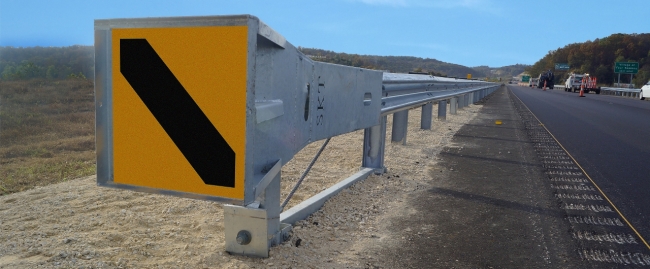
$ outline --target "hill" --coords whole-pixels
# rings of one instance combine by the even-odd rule
[[[94,77],[94,46],[82,46],[76,45],[67,47],[0,47],[0,80],[19,80],[37,78],[59,79],[73,77],[90,78]]]
[[[341,53],[320,49],[299,47],[299,50],[314,60],[324,62],[364,68],[380,70],[387,70],[391,72],[402,73],[407,73],[412,71],[430,73],[436,75],[455,77],[466,77],[467,74],[472,74],[473,78],[492,77],[496,77],[500,76],[506,78],[514,76],[522,72],[527,66],[519,64],[500,68],[492,68],[484,66],[473,68],[455,64],[443,62],[435,59],[414,57],[410,56],[386,56],[364,55]]]
[[[639,70],[638,74],[634,76],[633,83],[639,88],[650,79],[650,34],[646,33],[644,34],[613,34],[607,37],[581,43],[570,44],[556,50],[549,51],[547,55],[526,70],[528,74],[535,76],[539,75],[543,70],[553,69],[555,63],[568,63],[571,70],[563,72],[556,72],[556,83],[563,83],[570,72],[581,73],[588,73],[596,76],[599,84],[606,85],[610,85],[616,81],[618,76],[614,72],[614,68],[615,62],[639,62]],[[621,83],[629,83],[630,75],[621,75]]]
[[[494,77],[511,78],[517,76],[523,72],[526,68],[531,67],[528,65],[517,64],[513,65],[505,66],[496,68],[485,66],[480,66],[471,68],[485,74],[489,74],[490,77]]]
[[[58,79],[79,77],[92,79],[94,75],[94,46],[70,46],[68,47],[0,47],[0,80],[8,81],[38,78]],[[475,78],[495,78],[499,77],[507,79],[520,73],[528,66],[519,64],[495,68],[496,67],[480,66],[472,68],[457,64],[443,62],[435,59],[406,56],[382,56],[339,53],[320,49],[299,47],[298,49],[314,60],[324,62],[371,69],[384,70],[397,73],[422,72],[442,76],[458,77],[463,78],[470,74]]]

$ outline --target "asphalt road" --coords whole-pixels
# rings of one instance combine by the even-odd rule
[[[593,94],[586,94],[586,97],[578,97],[578,93],[570,93],[559,90],[547,91],[525,87],[508,85],[508,87],[514,92],[576,160],[646,241],[650,240],[650,101],[641,101],[637,99]]]

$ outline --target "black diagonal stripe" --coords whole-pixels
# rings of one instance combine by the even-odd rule
[[[134,90],[194,169],[206,184],[228,187],[235,187],[235,153],[170,70],[146,39],[120,39],[120,71]],[[212,100],[213,105],[217,105],[228,100]]]

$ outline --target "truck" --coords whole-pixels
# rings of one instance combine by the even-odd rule
[[[538,79],[536,78],[530,78],[528,84],[528,86],[532,88],[533,86],[537,86],[538,82]]]
[[[576,74],[572,73],[567,79],[565,82],[565,91],[570,92],[575,92],[579,91],[584,75],[580,74]]]
[[[554,75],[549,69],[548,71],[541,73],[538,78],[538,84],[535,86],[540,89],[546,86],[547,87],[550,89],[553,89],[554,87]]]
[[[571,74],[565,82],[565,91],[569,91],[576,92],[580,91],[581,87],[583,89],[584,93],[588,93],[592,91],[596,93],[596,94],[600,94],[601,88],[597,86],[597,78],[588,74]]]
[[[650,81],[648,81],[643,87],[642,85],[641,91],[639,95],[639,99],[642,100],[643,100],[647,97],[649,97],[650,99]]]

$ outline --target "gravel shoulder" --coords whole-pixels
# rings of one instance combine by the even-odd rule
[[[404,213],[417,212],[406,202],[414,193],[424,190],[431,180],[430,171],[438,162],[438,154],[444,147],[449,146],[455,133],[477,115],[481,105],[471,105],[459,111],[457,115],[447,115],[447,121],[434,120],[431,130],[419,130],[420,109],[410,110],[407,145],[387,143],[385,164],[390,171],[382,176],[373,175],[345,190],[331,200],[319,211],[306,220],[297,223],[290,241],[271,249],[270,258],[262,259],[231,255],[224,251],[223,209],[219,203],[97,187],[94,175],[0,197],[0,268],[363,268],[380,266],[378,245],[392,243],[395,235],[389,226],[389,220]],[[333,138],[288,206],[290,208],[358,171],[361,161],[363,131],[358,131]],[[282,198],[286,196],[323,141],[310,144],[283,167]],[[389,138],[392,124],[390,115],[387,133]]]

